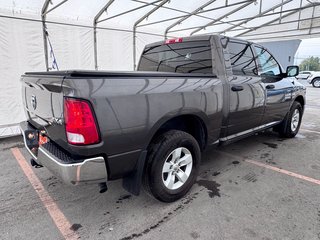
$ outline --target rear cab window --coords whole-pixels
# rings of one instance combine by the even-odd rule
[[[166,44],[148,47],[145,48],[140,59],[138,71],[154,71],[161,72],[182,73],[186,73],[193,74],[191,73],[209,74],[213,75],[212,64],[211,45],[209,40],[204,41],[193,41],[173,43]]]

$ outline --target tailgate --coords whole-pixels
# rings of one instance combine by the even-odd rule
[[[63,95],[62,86],[63,76],[43,75],[38,75],[34,76],[30,75],[26,75],[21,78],[22,84],[22,89],[23,103],[27,119],[28,122],[36,128],[41,130],[45,130],[46,134],[49,138],[54,140],[59,139],[60,141],[65,139],[65,136],[63,124]]]

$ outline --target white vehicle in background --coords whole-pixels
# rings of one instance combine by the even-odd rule
[[[296,76],[296,79],[299,80],[307,80],[308,77],[314,73],[314,71],[302,71],[298,73],[300,74]]]
[[[320,73],[318,70],[317,72],[313,72],[307,79],[307,80],[310,85],[311,83],[313,87],[320,88]]]

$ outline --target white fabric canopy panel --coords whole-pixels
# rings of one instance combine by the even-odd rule
[[[0,18],[0,70],[1,74],[0,95],[0,136],[12,135],[18,132],[17,128],[11,125],[16,124],[24,119],[24,111],[21,102],[21,98],[20,75],[26,71],[31,70],[44,70],[43,45],[42,38],[41,23],[27,21],[23,21],[4,18]]]
[[[63,0],[0,0],[0,69],[1,75],[0,96],[0,135],[10,135],[18,132],[17,128],[11,127],[24,120],[24,116],[21,99],[20,75],[27,71],[46,71],[45,59],[48,59],[48,70],[83,69],[116,70],[133,70],[145,45],[152,42],[162,40],[166,37],[176,37],[200,34],[224,34],[230,36],[236,36],[250,40],[259,41],[273,41],[287,39],[300,39],[320,36],[320,0],[201,0],[193,1],[169,0]],[[42,18],[46,20],[45,25],[48,35],[48,39],[43,41],[43,30]],[[47,51],[49,57],[45,57],[45,42],[48,46]],[[57,63],[53,64],[52,49]],[[96,29],[96,39],[94,35],[94,25]],[[49,8],[44,9],[46,1]],[[45,14],[41,16],[43,8]]]

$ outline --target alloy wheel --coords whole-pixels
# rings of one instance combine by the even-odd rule
[[[300,113],[298,109],[295,109],[293,115],[292,114],[291,124],[291,128],[292,132],[295,132],[299,125],[300,119]]]
[[[170,190],[174,190],[179,188],[184,185],[189,178],[191,174],[193,163],[193,158],[191,152],[186,148],[184,147],[180,147],[173,150],[166,159],[163,166],[162,171],[162,175],[163,185]]]

